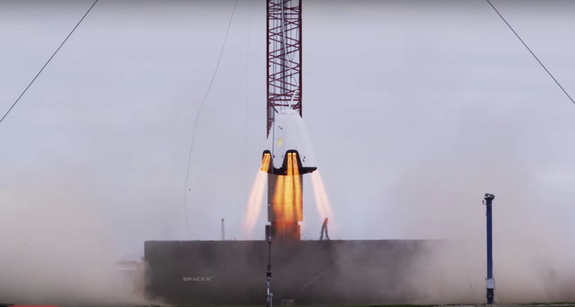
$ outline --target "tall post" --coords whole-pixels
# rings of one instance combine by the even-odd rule
[[[266,275],[267,293],[266,303],[266,307],[273,307],[272,300],[273,302],[273,294],[271,290],[272,269],[271,262],[271,246],[272,240],[271,231],[270,233],[266,233],[266,235],[268,242],[268,263]]]
[[[484,199],[484,203],[486,206],[486,228],[487,234],[487,269],[486,288],[486,292],[487,304],[494,304],[494,299],[495,281],[493,277],[493,265],[492,242],[492,202],[495,197],[493,194],[486,193]]]
[[[222,241],[225,241],[225,229],[224,218],[222,218],[221,221],[221,233]]]

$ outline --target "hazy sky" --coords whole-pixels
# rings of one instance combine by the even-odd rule
[[[484,219],[481,201],[484,192],[495,193],[496,226],[518,217],[528,216],[546,225],[559,225],[566,241],[575,237],[575,226],[569,226],[573,213],[575,169],[575,108],[485,1],[303,1],[304,66],[303,115],[316,152],[316,158],[334,209],[338,231],[331,238],[356,239],[441,237],[445,232],[457,232],[458,223],[474,223],[482,236]],[[44,231],[26,235],[29,241],[59,240],[51,230],[55,225],[82,234],[82,223],[68,221],[79,219],[93,224],[85,239],[95,232],[109,239],[118,255],[142,255],[144,240],[188,240],[184,211],[189,216],[191,239],[220,239],[220,218],[226,218],[227,239],[244,239],[241,227],[248,195],[265,143],[265,52],[265,0],[239,0],[218,72],[199,119],[188,184],[184,182],[194,121],[216,65],[235,1],[100,1],[0,127],[0,202],[25,205],[9,222],[23,226],[34,216],[35,224],[47,212]],[[0,114],[6,111],[93,2],[89,1],[0,1]],[[570,94],[575,96],[575,2],[571,1],[492,1]],[[304,238],[317,239],[321,224],[307,178],[304,199],[305,217]],[[7,216],[7,207],[2,205],[0,216]],[[263,237],[263,213],[258,226]]]

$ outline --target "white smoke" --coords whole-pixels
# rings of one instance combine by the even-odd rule
[[[575,300],[575,292],[571,291],[575,283],[575,262],[572,256],[575,250],[562,209],[575,196],[573,192],[561,191],[544,179],[540,170],[545,167],[530,161],[537,145],[542,143],[545,136],[533,134],[531,138],[525,138],[525,134],[530,128],[531,121],[515,121],[513,127],[503,116],[485,115],[483,124],[474,123],[469,114],[462,114],[456,132],[438,145],[437,153],[424,159],[400,178],[394,192],[398,198],[397,208],[402,231],[407,237],[444,240],[444,244],[435,249],[433,256],[422,261],[411,277],[421,293],[427,293],[418,302],[433,303],[479,303],[485,301],[486,253],[485,207],[481,202],[486,192],[495,194],[493,206],[494,256],[494,275],[496,282],[496,301],[506,303],[568,301]]]
[[[57,304],[63,306],[79,306],[104,305],[142,301],[136,290],[132,272],[121,271],[116,261],[107,227],[95,201],[73,190],[59,187],[28,187],[20,189],[0,189],[0,215],[2,219],[0,226],[0,240],[1,244],[0,263],[0,296],[4,302],[19,304]]]

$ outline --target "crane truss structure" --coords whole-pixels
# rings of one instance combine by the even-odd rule
[[[287,108],[298,110],[301,117],[302,113],[302,76],[301,72],[302,56],[301,48],[302,28],[301,0],[267,0],[267,7],[267,122],[267,135],[269,136],[275,118],[275,114],[281,110]]]

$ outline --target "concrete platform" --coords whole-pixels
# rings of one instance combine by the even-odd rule
[[[332,240],[328,241],[300,241],[293,244],[273,242],[272,247],[272,291],[275,305],[370,304],[393,304],[404,303],[415,295],[407,278],[417,260],[426,256],[433,244],[429,241],[409,240]],[[223,305],[264,304],[266,297],[266,272],[268,260],[268,244],[264,241],[146,241],[145,246],[145,258],[148,266],[146,272],[146,295],[152,299],[160,299],[169,304],[190,305]]]

